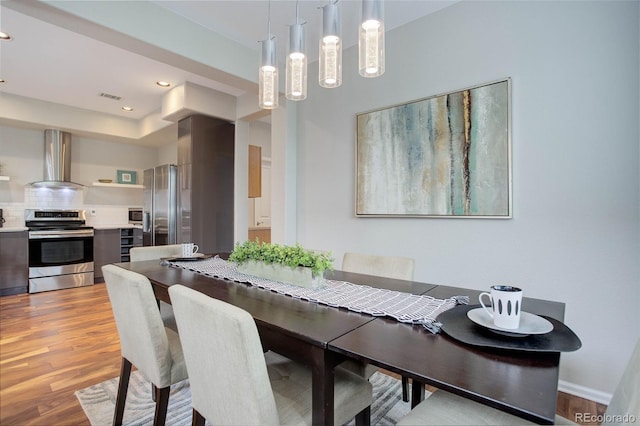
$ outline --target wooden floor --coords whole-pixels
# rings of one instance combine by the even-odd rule
[[[120,361],[119,340],[108,297],[104,283],[93,286],[28,295],[21,295],[0,297],[0,426],[33,425],[89,425],[88,421],[74,394],[76,390],[118,376]],[[558,415],[574,420],[574,413],[602,414],[606,407],[583,399],[560,393],[558,399]]]

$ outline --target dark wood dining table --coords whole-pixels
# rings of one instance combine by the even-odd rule
[[[413,379],[411,403],[424,400],[424,383],[462,396],[540,424],[554,424],[555,418],[560,352],[527,352],[476,347],[458,341],[443,333],[433,334],[419,327],[401,323],[391,319],[379,318],[330,342],[330,349],[408,377]],[[564,304],[532,298],[523,298],[523,311],[546,316],[562,321],[564,316]],[[480,291],[440,285],[429,290],[423,294],[441,299],[461,295],[468,295],[472,304],[477,304]]]
[[[459,342],[442,333],[434,335],[419,325],[404,324],[388,318],[378,317],[300,300],[249,285],[203,275],[186,269],[161,265],[158,259],[140,262],[120,263],[116,265],[144,275],[150,279],[157,299],[170,303],[168,288],[175,284],[181,284],[248,311],[255,319],[264,349],[274,351],[311,367],[313,380],[312,403],[313,425],[333,425],[333,393],[334,367],[348,358],[370,363],[413,379],[412,396],[416,402],[424,398],[424,384],[432,385],[536,422],[552,424],[554,419],[559,368],[559,353],[540,353],[505,351],[474,347]],[[417,294],[424,294],[439,298],[466,295],[477,302],[479,291],[410,281],[397,280],[332,270],[326,278]],[[522,310],[563,320],[564,303],[525,298]]]

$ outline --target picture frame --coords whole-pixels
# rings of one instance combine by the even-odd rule
[[[355,217],[489,218],[512,219],[511,120],[511,78],[506,78],[480,85],[357,114],[355,197]]]
[[[117,182],[120,184],[137,184],[137,171],[117,170]]]

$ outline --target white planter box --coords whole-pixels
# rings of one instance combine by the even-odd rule
[[[322,277],[314,276],[311,269],[306,267],[299,267],[293,268],[288,266],[275,263],[267,263],[255,261],[245,261],[237,266],[238,271],[245,274],[303,287],[310,288],[316,288],[320,286],[322,281]]]

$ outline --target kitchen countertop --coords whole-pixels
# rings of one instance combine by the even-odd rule
[[[17,232],[26,231],[29,229],[26,227],[22,226],[18,227],[15,226],[11,227],[4,227],[0,228],[0,232]]]
[[[128,228],[137,228],[141,229],[142,227],[141,225],[125,224],[113,224],[111,225],[99,225],[93,226],[95,230],[119,229]],[[16,232],[27,231],[29,228],[22,226],[13,226],[11,227],[1,227],[0,232]]]
[[[117,229],[130,228],[135,228],[142,229],[142,225],[138,225],[130,224],[126,223],[128,224],[121,224],[101,225],[93,225],[94,229],[97,230]]]

